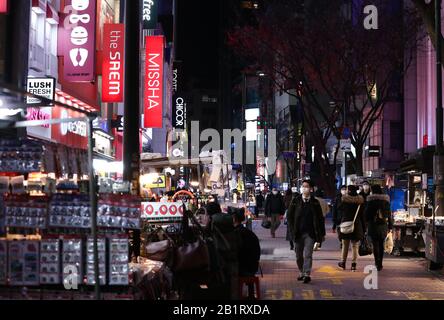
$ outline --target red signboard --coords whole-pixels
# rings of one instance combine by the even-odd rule
[[[8,11],[8,0],[0,0],[0,13],[7,13]]]
[[[60,23],[58,38],[59,48],[64,58],[64,80],[74,82],[86,82],[93,81],[95,68],[94,64],[95,60],[95,37],[96,15],[96,0],[65,0],[65,5],[62,9],[62,23]]]
[[[51,134],[52,140],[61,144],[75,148],[83,149],[87,149],[88,142],[87,127],[86,122],[82,121],[76,121],[78,122],[73,122],[51,125]],[[84,113],[79,112],[64,108],[62,107],[56,106],[52,108],[52,118],[55,119],[77,118],[81,117],[85,117]]]
[[[144,99],[144,128],[162,128],[163,95],[163,64],[164,36],[146,36],[146,41],[145,82]]]
[[[123,102],[124,56],[124,24],[104,24],[104,31],[103,55],[102,70],[102,102]]]
[[[426,134],[427,135],[423,135],[423,146],[424,148],[428,146],[428,135]]]

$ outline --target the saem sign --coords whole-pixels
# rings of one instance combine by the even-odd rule
[[[144,128],[162,128],[163,95],[163,64],[164,56],[163,52],[164,46],[164,36],[146,36],[146,49],[145,72],[144,101]]]
[[[62,13],[64,18],[60,28],[59,37],[59,46],[64,57],[64,79],[68,81],[77,82],[94,81],[95,39],[96,4],[96,0],[66,0]]]
[[[102,74],[102,102],[123,102],[124,57],[124,24],[104,24],[104,31],[103,55]]]

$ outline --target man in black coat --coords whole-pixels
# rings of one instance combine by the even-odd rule
[[[311,194],[312,188],[312,183],[308,180],[304,180],[302,184],[302,195],[293,198],[287,213],[288,226],[294,239],[297,264],[300,272],[298,280],[308,284],[311,280],[312,258],[315,243],[321,244],[325,238],[325,221],[319,201]]]
[[[285,214],[285,207],[284,200],[282,196],[276,188],[272,188],[272,193],[268,195],[265,201],[265,215],[271,218],[271,227],[270,229],[272,238],[275,238],[275,233],[280,224],[281,217]]]

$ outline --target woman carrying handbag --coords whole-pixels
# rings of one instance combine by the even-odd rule
[[[350,185],[352,186],[348,186],[348,194],[343,196],[342,197],[338,209],[342,217],[340,226],[339,237],[342,243],[342,249],[341,262],[337,263],[339,267],[344,270],[346,269],[346,264],[350,243],[352,247],[352,259],[351,270],[356,272],[358,254],[360,241],[364,238],[364,233],[366,229],[364,215],[364,198],[358,195],[356,186]]]
[[[371,188],[372,194],[367,197],[367,204],[365,212],[365,216],[368,226],[368,234],[373,244],[373,252],[376,266],[378,271],[381,271],[383,267],[382,263],[384,254],[384,242],[387,236],[392,230],[393,224],[390,207],[390,196],[383,194],[382,189],[379,185],[373,185]]]

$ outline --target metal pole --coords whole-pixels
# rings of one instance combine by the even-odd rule
[[[94,272],[95,286],[94,285],[95,296],[96,300],[100,300],[100,290],[99,267],[99,260],[97,238],[97,196],[95,175],[93,165],[93,118],[89,117],[87,122],[88,134],[88,151],[89,173],[89,190],[90,196],[91,218],[91,232],[93,239]]]
[[[245,109],[247,98],[247,76],[245,72],[243,74],[243,80],[242,101],[242,130],[244,131],[246,130]],[[244,204],[246,201],[246,167],[245,163],[247,142],[245,136],[245,148],[243,148],[242,169],[243,187],[244,191],[243,196]]]
[[[436,44],[436,81],[437,85],[436,102],[436,144],[434,160],[434,173],[435,195],[435,207],[439,208],[436,213],[437,216],[442,216],[444,212],[442,209],[444,206],[444,175],[443,128],[443,119],[442,96],[442,55],[441,51],[442,47],[441,42],[441,0],[435,0],[435,22]]]
[[[344,185],[347,185],[347,153],[345,150],[344,153]],[[344,120],[344,126],[343,130],[347,125],[346,118],[346,105],[344,102],[344,116],[343,114]]]

